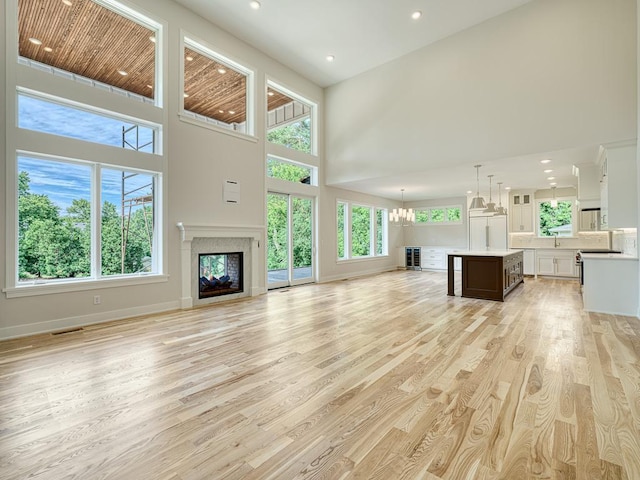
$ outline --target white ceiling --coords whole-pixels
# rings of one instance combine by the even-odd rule
[[[248,0],[175,0],[191,10],[323,87],[330,86],[527,3],[532,0],[261,0],[261,9],[251,10]],[[335,185],[343,188],[388,198],[400,199],[399,185],[405,188],[405,200],[462,196],[469,190],[476,191],[476,175],[472,164],[445,168],[432,168],[418,173],[365,179]],[[509,186],[515,189],[525,187],[548,188],[549,182],[540,161],[545,158],[552,158],[551,168],[559,187],[576,185],[576,179],[572,174],[572,164],[596,162],[597,146],[485,162],[480,171],[482,195],[488,196],[488,173],[509,180]],[[410,14],[418,9],[424,13],[421,19],[413,20]],[[325,57],[330,54],[335,55],[335,61],[328,63]]]
[[[320,86],[325,87],[354,76],[531,1],[527,0],[287,0],[261,0],[261,9],[252,10],[248,0],[175,0],[191,10],[309,79]],[[410,15],[418,9],[424,15],[418,20],[413,20]],[[328,62],[325,57],[330,54],[335,56],[334,62]]]

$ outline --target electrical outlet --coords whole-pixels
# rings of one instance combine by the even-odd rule
[[[94,305],[98,305],[101,304],[101,296],[99,295],[94,295],[93,299],[93,303]]]

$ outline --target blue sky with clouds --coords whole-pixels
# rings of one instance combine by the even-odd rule
[[[122,148],[122,129],[131,127],[133,123],[127,123],[120,120],[24,95],[19,96],[19,127]],[[43,160],[21,156],[18,160],[18,170],[29,172],[30,182],[30,192],[47,195],[60,209],[63,214],[74,199],[85,199],[90,201],[91,193],[91,166],[87,165],[50,160]],[[103,168],[101,182],[102,201],[109,201],[119,206],[121,200],[122,180],[122,170]],[[152,175],[140,174],[127,180],[126,187],[127,192],[139,188],[151,183]],[[153,137],[153,130],[142,126],[139,130],[139,144],[150,142]],[[150,188],[142,188],[134,195],[150,194]],[[135,143],[135,132],[127,135],[127,141]],[[152,147],[148,146],[144,151],[152,152]]]

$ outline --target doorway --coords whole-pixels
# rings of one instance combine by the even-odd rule
[[[314,211],[314,202],[313,198],[289,194],[269,192],[267,196],[267,285],[269,289],[314,282],[315,276],[314,259],[315,255],[314,236],[315,232]]]

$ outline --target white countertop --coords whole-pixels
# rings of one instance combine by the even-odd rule
[[[625,260],[638,261],[638,257],[630,255],[618,253],[582,253],[581,256],[583,260]]]
[[[465,256],[475,256],[498,257],[505,257],[517,253],[522,252],[522,249],[514,249],[510,250],[477,250],[473,251],[465,250],[455,250],[446,252],[448,255]]]

